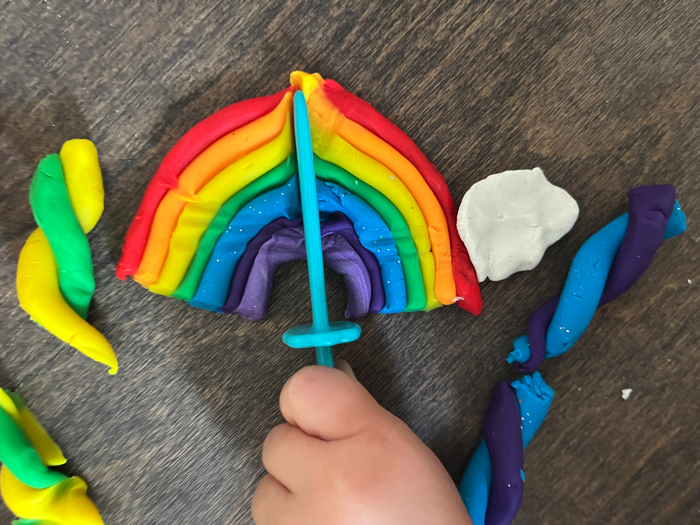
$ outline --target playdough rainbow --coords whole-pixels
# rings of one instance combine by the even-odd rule
[[[274,270],[285,261],[305,258],[293,125],[293,92],[302,91],[308,104],[325,262],[344,277],[349,292],[347,316],[358,317],[368,313],[428,310],[454,303],[477,315],[481,309],[481,298],[474,270],[456,229],[456,209],[442,176],[405,134],[370,106],[330,80],[297,71],[291,75],[291,87],[274,95],[235,103],[199,123],[186,133],[166,156],[149,185],[127,235],[116,275],[123,280],[129,275],[153,292],[180,299],[202,308],[258,319],[265,316]]]

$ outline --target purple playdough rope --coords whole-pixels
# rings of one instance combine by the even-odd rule
[[[528,322],[528,336],[519,339],[509,361],[528,356],[517,344],[529,345],[530,357],[522,363],[516,362],[516,367],[529,374],[537,369],[546,356],[559,355],[569,349],[586,328],[596,309],[615,299],[628,290],[648,268],[663,239],[677,235],[685,230],[685,217],[675,201],[675,188],[670,185],[637,187],[629,191],[629,214],[617,218],[587,240],[574,258],[562,294],[549,299],[533,313]],[[488,502],[483,523],[487,525],[507,525],[515,516],[522,501],[523,448],[521,418],[515,393],[508,383],[500,382],[495,387],[483,426],[483,430],[493,476],[488,493]],[[468,480],[488,479],[488,476],[472,473]],[[481,494],[485,491],[473,490],[466,486],[464,493]],[[479,505],[465,500],[476,511]]]
[[[508,382],[500,381],[494,387],[487,413],[483,421],[483,433],[488,451],[493,474],[485,519],[486,525],[510,523],[517,513],[522,502],[523,492],[523,443],[521,430],[520,411],[514,390]]]

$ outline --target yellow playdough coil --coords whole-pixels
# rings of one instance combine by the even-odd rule
[[[27,519],[44,520],[61,525],[102,525],[103,522],[97,509],[87,495],[87,485],[80,477],[71,477],[51,487],[44,489],[35,489],[21,483],[8,469],[3,466],[0,472],[0,492],[5,503],[12,512],[21,518]]]
[[[65,142],[60,152],[60,157],[66,184],[73,209],[84,232],[88,233],[95,225],[103,213],[104,205],[104,192],[101,172],[96,148],[91,141],[84,139],[74,139]]]
[[[109,374],[116,374],[118,367],[117,359],[110,345],[103,335],[71,309],[60,292],[58,280],[58,272],[53,253],[46,237],[41,229],[37,229],[30,236],[20,254],[17,272],[17,288],[20,305],[31,317],[36,322],[57,337],[91,358],[110,367]]]

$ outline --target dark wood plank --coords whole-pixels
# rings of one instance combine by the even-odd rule
[[[294,68],[316,71],[365,98],[406,131],[443,172],[457,201],[472,183],[501,170],[538,166],[579,201],[582,215],[572,232],[549,250],[537,270],[483,286],[485,312],[477,319],[456,308],[363,319],[363,339],[341,351],[379,402],[404,419],[433,449],[457,480],[480,438],[480,423],[494,381],[518,375],[501,361],[513,339],[523,333],[528,313],[562,286],[570,259],[584,239],[625,209],[625,191],[638,184],[673,182],[689,217],[689,232],[663,245],[651,269],[633,290],[600,312],[576,349],[542,367],[557,396],[547,422],[526,453],[527,493],[517,524],[688,524],[700,521],[700,377],[699,254],[694,212],[700,203],[700,3],[692,0],[639,1],[365,2],[141,2],[3,1],[0,11],[0,320],[0,379],[3,387],[18,388],[70,459],[66,471],[84,476],[107,524],[250,523],[249,501],[262,471],[259,455],[265,434],[279,421],[276,399],[285,378],[313,359],[310,353],[290,352],[281,343],[282,330],[311,318],[295,301],[306,285],[303,264],[293,264],[279,271],[269,319],[255,323],[201,311],[115,279],[114,269],[124,234],[146,185],[164,154],[189,127],[225,104],[282,89]],[[35,163],[71,137],[94,139],[101,156],[107,197],[104,217],[91,235],[98,287],[90,320],[114,342],[122,367],[116,378],[36,327],[18,307],[14,284],[17,254],[34,225],[26,196]],[[342,316],[344,295],[340,279],[330,275],[331,314]],[[620,388],[635,389],[628,402],[620,400]]]

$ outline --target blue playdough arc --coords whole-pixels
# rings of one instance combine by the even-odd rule
[[[529,376],[524,376],[511,384],[515,392],[519,405],[521,421],[523,448],[526,448],[543,422],[551,405],[555,393],[544,381],[538,371]],[[474,525],[484,525],[490,490],[493,474],[486,442],[482,439],[469,463],[459,487],[460,494]]]
[[[216,312],[225,304],[235,267],[250,240],[255,237],[264,226],[281,217],[292,219],[301,217],[298,176],[294,175],[287,184],[263,194],[254,199],[235,216],[217,242],[195,295],[190,304]],[[406,291],[403,270],[390,230],[376,211],[360,198],[334,184],[316,180],[319,208],[323,218],[337,211],[344,213],[352,222],[361,244],[375,256],[380,266],[386,301],[382,313],[402,312],[406,306]]]

